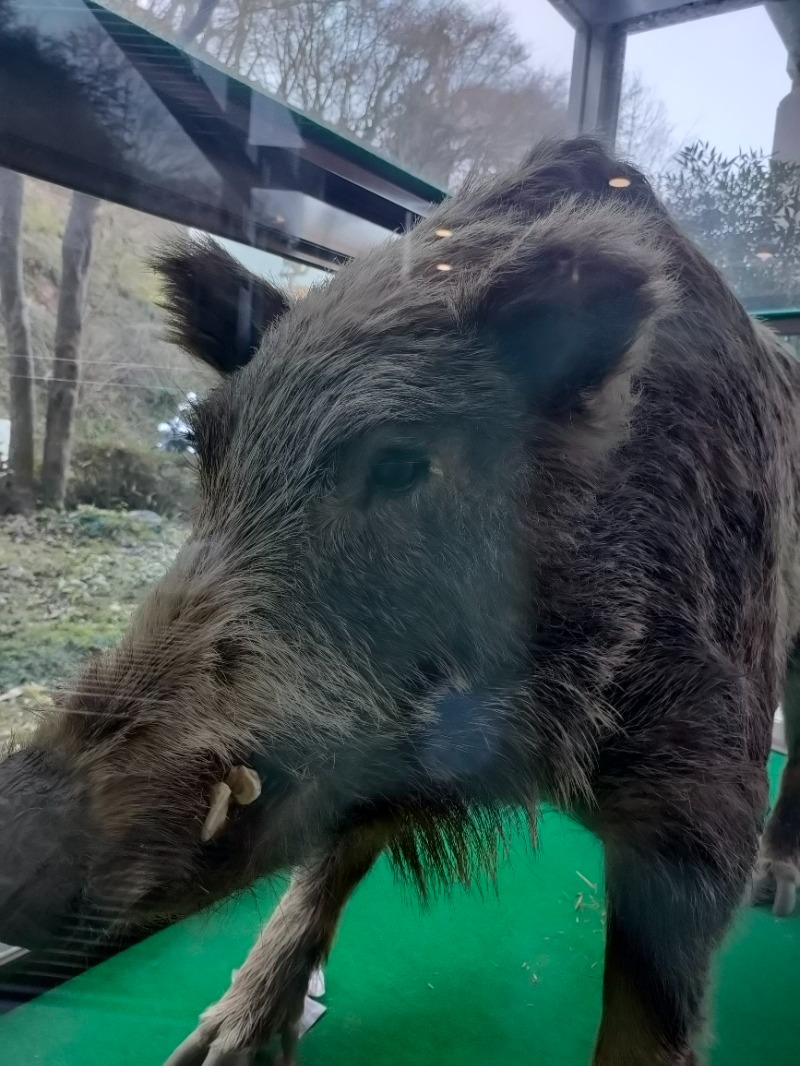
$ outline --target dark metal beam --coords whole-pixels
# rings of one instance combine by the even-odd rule
[[[800,336],[800,308],[790,308],[785,310],[771,311],[765,311],[751,310],[751,314],[756,318],[768,324],[778,333],[783,336]]]
[[[618,26],[629,32],[637,32],[738,10],[760,4],[762,0],[550,0],[554,7],[577,29],[583,26],[595,27]],[[787,4],[793,0],[784,0]]]
[[[570,133],[594,133],[613,147],[616,135],[623,77],[626,33],[617,26],[593,26],[583,25],[576,29],[568,112]]]

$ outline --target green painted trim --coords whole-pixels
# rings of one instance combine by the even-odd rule
[[[766,321],[779,321],[789,319],[800,319],[800,307],[793,309],[768,310],[760,311],[750,311],[751,316]]]

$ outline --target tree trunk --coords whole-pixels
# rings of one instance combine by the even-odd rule
[[[3,509],[15,511],[26,510],[33,506],[34,450],[34,366],[29,322],[24,290],[22,235],[24,177],[14,171],[0,170],[0,295],[9,357],[10,439],[7,471],[4,478]]]
[[[62,244],[62,272],[55,335],[53,369],[49,386],[42,474],[42,493],[45,506],[63,508],[70,461],[74,416],[79,378],[81,341],[91,258],[93,231],[99,200],[76,191],[73,195]]]
[[[187,45],[193,42],[206,28],[217,4],[218,0],[200,0],[195,14],[184,21],[177,34],[177,42],[182,45]]]
[[[93,227],[99,202],[93,198],[75,191],[62,245],[62,273],[56,329],[53,371],[49,389],[42,474],[42,494],[45,505],[61,509],[64,505],[70,461],[74,415],[79,379],[81,336],[91,257]],[[218,0],[200,0],[195,14],[185,22],[178,32],[178,41],[185,45],[190,43],[207,27]]]

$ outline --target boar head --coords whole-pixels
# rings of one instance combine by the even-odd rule
[[[671,296],[652,196],[638,172],[621,166],[590,140],[539,146],[518,169],[487,184],[471,183],[414,229],[342,269],[297,303],[243,270],[213,243],[173,244],[159,257],[175,339],[220,374],[220,381],[191,416],[199,466],[199,498],[190,535],[171,569],[137,611],[121,644],[92,661],[28,743],[0,768],[0,939],[24,944],[49,935],[88,913],[113,928],[191,912],[271,872],[299,863],[349,821],[419,800],[451,810],[519,799],[545,764],[547,744],[569,735],[570,723],[543,720],[527,682],[569,595],[571,538],[590,505],[599,470],[624,435],[634,397],[630,384]],[[236,766],[254,770],[261,794],[239,803],[220,787]],[[209,831],[209,809],[221,816]]]

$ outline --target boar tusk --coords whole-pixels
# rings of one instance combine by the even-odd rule
[[[228,811],[232,796],[232,789],[224,782],[219,782],[213,787],[210,807],[201,830],[201,841],[207,842],[213,839],[223,829],[227,819]]]
[[[232,793],[233,798],[237,804],[244,806],[252,803],[259,798],[262,788],[261,781],[257,773],[252,769],[243,765],[236,765],[228,774],[225,781]]]
[[[212,790],[210,806],[201,830],[201,841],[207,842],[217,837],[226,824],[231,803],[243,806],[251,804],[260,797],[262,788],[260,778],[254,770],[243,765],[237,765],[230,770],[224,781],[217,783]]]

